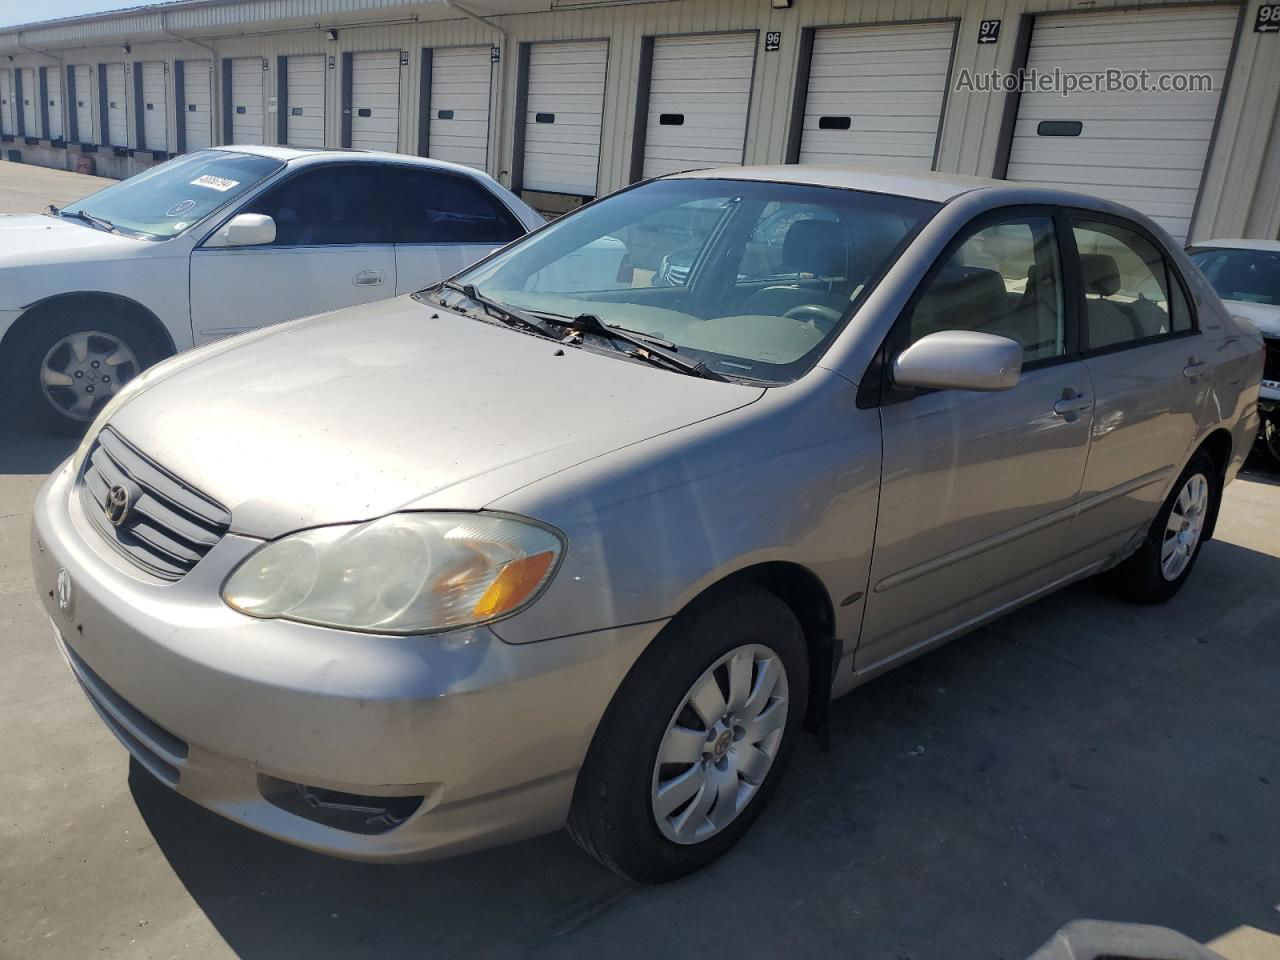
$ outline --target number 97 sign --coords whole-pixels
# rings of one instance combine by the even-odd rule
[[[1268,4],[1261,4],[1258,8],[1254,26],[1254,32],[1265,33],[1280,33],[1280,3],[1272,3]]]

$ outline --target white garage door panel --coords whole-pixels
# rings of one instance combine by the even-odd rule
[[[287,143],[291,145],[317,147],[323,146],[325,141],[325,59],[323,55],[308,56],[289,56],[286,61],[288,102],[286,120]]]
[[[1054,92],[1025,91],[1021,96],[1008,167],[1008,179],[1082,190],[1133,206],[1152,217],[1179,240],[1186,240],[1208,152],[1238,17],[1236,7],[1186,8],[1159,7],[1136,13],[1103,13],[1038,17],[1034,26],[1027,66],[1041,71],[1092,72],[1117,67],[1149,71],[1153,83],[1160,75],[1192,71],[1211,75],[1213,90],[1200,93],[1140,93],[1074,92],[1068,99]],[[1080,136],[1040,137],[1037,126],[1043,120],[1078,120],[1083,124]]]
[[[463,164],[480,169],[486,169],[489,119],[491,66],[489,47],[472,47],[451,49],[435,49],[432,54],[432,64],[429,139],[429,155],[434,158]],[[441,119],[441,111],[453,114]]]
[[[37,137],[42,135],[39,107],[40,99],[36,70],[27,68],[21,70],[22,92],[22,107],[24,122],[25,135],[31,137]]]
[[[75,82],[75,102],[69,105],[69,109],[73,111],[76,118],[77,133],[80,143],[96,143],[95,132],[95,114],[94,105],[96,101],[93,95],[93,68],[87,65],[77,65],[73,67]]]
[[[146,62],[141,65],[142,73],[142,100],[145,140],[144,149],[156,151],[168,151],[167,128],[167,95],[164,62]]]
[[[801,140],[800,163],[892,163],[896,169],[930,169],[933,164],[955,34],[952,23],[821,29],[815,32]],[[823,117],[849,122],[847,128],[822,129]]]
[[[64,135],[62,118],[63,110],[62,77],[61,70],[56,67],[51,67],[46,70],[48,122],[48,138],[53,139],[61,139]]]
[[[261,58],[236,58],[232,62],[232,126],[230,144],[262,144],[264,140],[263,83],[264,72]]]
[[[654,43],[644,155],[643,176],[650,177],[685,169],[742,164],[756,45],[755,32],[729,35],[657,38]],[[683,123],[662,123],[663,116],[683,118]]]
[[[0,75],[0,133],[9,134],[16,134],[16,115],[14,109],[13,76],[11,70],[1,70]]]
[[[373,53],[355,53],[352,58],[351,147],[356,148],[391,151],[395,153],[399,145],[400,58],[399,50]]]
[[[525,120],[524,189],[592,196],[596,195],[608,46],[606,41],[533,44],[530,50],[527,113]],[[553,115],[554,123],[537,123],[536,119],[539,113]]]
[[[128,146],[128,122],[129,112],[126,77],[126,66],[122,63],[112,63],[106,65],[107,88],[106,92],[108,123],[108,141],[110,145],[124,147]]]
[[[184,111],[185,133],[185,148],[188,152],[209,148],[212,144],[211,79],[210,60],[189,60],[184,62],[183,83],[183,103],[179,104],[179,110]]]

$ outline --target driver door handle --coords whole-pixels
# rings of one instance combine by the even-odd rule
[[[377,270],[363,270],[354,275],[352,281],[353,285],[363,286],[380,285],[383,281],[384,277],[382,272]]]
[[[1063,398],[1056,401],[1053,408],[1056,415],[1061,416],[1069,422],[1074,422],[1082,413],[1086,412],[1092,408],[1093,402],[1090,397],[1079,393],[1072,388],[1068,388],[1064,393]]]

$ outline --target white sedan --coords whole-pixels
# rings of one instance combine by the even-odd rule
[[[394,154],[236,145],[186,155],[49,213],[0,217],[0,383],[24,420],[81,430],[123,383],[146,367],[175,352],[264,325],[411,292],[450,276],[483,256],[545,222],[539,214],[484,173],[455,164]]]

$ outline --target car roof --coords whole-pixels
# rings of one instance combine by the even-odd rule
[[[315,148],[265,145],[219,145],[208,149],[259,155],[287,162],[301,161],[316,162],[336,161],[347,162],[375,162],[417,166],[464,174],[478,179],[491,180],[488,174],[475,168],[446,161],[411,155],[380,151],[347,148],[319,147]]]
[[[1197,241],[1189,245],[1188,249],[1221,248],[1253,250],[1271,252],[1280,252],[1280,240],[1254,239],[1214,239],[1210,240]]]

